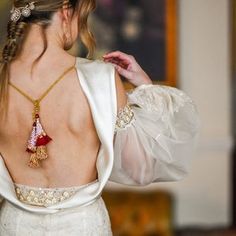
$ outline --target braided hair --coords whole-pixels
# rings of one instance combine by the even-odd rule
[[[8,109],[8,101],[9,93],[8,89],[9,75],[9,68],[10,64],[17,56],[20,51],[20,47],[23,41],[30,24],[36,23],[42,26],[43,34],[42,36],[46,45],[43,52],[40,56],[45,52],[47,44],[45,35],[44,35],[46,27],[51,24],[52,14],[63,7],[72,7],[73,13],[78,9],[79,17],[79,27],[80,37],[82,42],[86,47],[88,49],[88,53],[87,57],[92,57],[95,47],[95,41],[93,35],[90,31],[88,27],[88,18],[91,12],[95,9],[96,5],[96,0],[14,0],[14,8],[23,8],[32,3],[36,6],[32,10],[30,15],[26,17],[21,15],[17,21],[9,20],[7,28],[7,39],[2,51],[2,57],[0,60],[0,120],[6,117]]]

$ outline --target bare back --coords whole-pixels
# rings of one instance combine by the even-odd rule
[[[26,150],[27,143],[32,127],[32,116],[33,104],[13,88],[9,86],[9,109],[7,123],[0,123],[0,149],[9,172],[14,182],[32,186],[51,187],[60,187],[77,186],[85,184],[94,180],[97,178],[96,161],[100,145],[99,139],[97,135],[88,101],[82,89],[75,69],[66,75],[64,79],[59,82],[40,103],[40,115],[42,124],[47,133],[52,139],[47,146],[48,158],[43,160],[40,168],[31,168],[28,166],[29,154]],[[31,80],[26,65],[22,66],[20,62],[13,64],[10,71],[10,81],[33,98],[37,99],[62,73],[67,68],[72,64],[72,56],[67,60],[61,60],[63,63],[56,65],[45,65],[45,70],[38,71],[34,78],[42,78],[35,80]]]

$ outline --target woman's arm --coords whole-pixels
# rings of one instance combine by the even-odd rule
[[[115,78],[116,87],[117,101],[117,105],[118,111],[124,107],[127,103],[127,98],[128,98],[124,87],[121,79],[119,74],[117,70],[116,69]]]
[[[104,61],[109,62],[114,64],[119,74],[129,81],[132,85],[138,86],[144,84],[152,84],[152,80],[150,78],[137,62],[135,58],[131,55],[129,55],[119,51],[115,51],[107,54],[103,56],[104,60]]]
[[[152,84],[137,62],[134,60],[128,62],[127,55],[118,53],[119,59],[118,68],[122,66],[122,70],[116,72],[116,81],[118,113],[114,138],[114,163],[112,172],[110,178],[111,181],[129,185],[146,185],[153,182],[174,181],[182,179],[190,171],[190,164],[193,154],[192,152],[195,145],[199,130],[200,121],[196,106],[190,97],[184,92],[176,88],[168,86]],[[126,92],[117,73],[128,76],[129,81],[138,86],[130,92]],[[109,59],[114,65],[114,59]]]

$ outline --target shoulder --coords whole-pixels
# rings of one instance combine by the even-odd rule
[[[98,59],[94,60],[92,60],[85,58],[77,57],[76,60],[76,66],[78,70],[82,70],[80,71],[85,74],[87,78],[97,78],[101,75],[103,79],[111,77],[114,78],[115,74],[115,67],[111,63],[107,63],[103,61]]]
[[[90,91],[90,93],[94,96],[98,94],[100,99],[102,96],[104,101],[104,99],[114,99],[110,97],[115,97],[115,77],[116,71],[114,66],[110,63],[106,63],[101,60],[91,60],[84,58],[77,57],[76,60],[76,68],[81,85],[85,88]]]
[[[105,62],[101,60],[90,60],[85,58],[77,57],[77,67],[78,71],[82,73],[85,78],[86,82],[86,83],[90,85],[90,88],[94,86],[94,90],[98,91],[100,87],[105,95],[106,91],[111,95],[115,96],[117,108],[118,110],[123,107],[124,107],[127,101],[127,99],[126,92],[121,79],[113,64]]]

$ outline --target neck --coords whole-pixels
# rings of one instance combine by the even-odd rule
[[[20,61],[24,62],[24,64],[28,65],[32,65],[32,62],[39,58],[42,53],[44,58],[55,58],[54,56],[66,53],[63,48],[63,46],[61,42],[52,36],[53,34],[49,34],[51,33],[46,30],[44,31],[41,26],[34,24],[30,26],[29,32],[26,36],[22,45],[21,50],[17,58]]]

